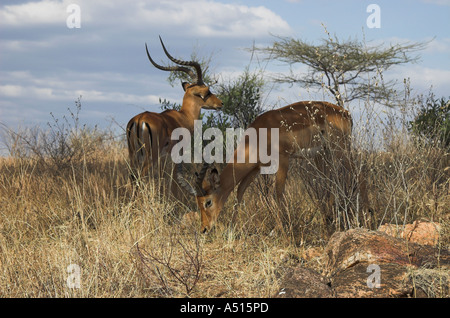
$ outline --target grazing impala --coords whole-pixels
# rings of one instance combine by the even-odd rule
[[[338,155],[349,146],[352,127],[352,121],[349,112],[341,107],[325,102],[300,102],[278,109],[269,111],[257,117],[248,129],[252,128],[256,129],[258,139],[260,139],[261,131],[267,132],[267,147],[273,151],[278,151],[278,168],[275,178],[275,191],[277,202],[280,203],[285,186],[290,158],[304,158],[309,155],[314,155],[327,148]],[[249,157],[252,150],[247,142],[241,143],[234,152],[234,158],[231,158],[219,176],[216,169],[212,170],[209,176],[205,181],[207,165],[204,165],[196,180],[196,189],[191,188],[190,192],[197,196],[197,201],[201,214],[201,232],[206,233],[213,227],[227,199],[235,187],[239,185],[237,192],[237,198],[239,203],[246,189],[255,177],[260,173],[262,168],[267,165],[258,160],[252,163]],[[270,128],[277,128],[279,135],[279,145],[271,145]],[[237,159],[239,151],[245,151],[245,161],[240,163]],[[259,142],[256,151],[260,152],[261,145]],[[183,187],[187,184],[182,182]]]
[[[148,171],[158,165],[170,154],[173,143],[171,136],[173,130],[180,127],[186,128],[192,133],[194,126],[194,120],[199,119],[201,108],[219,110],[222,106],[222,101],[214,95],[204,83],[200,64],[194,61],[184,61],[173,58],[167,51],[160,36],[162,47],[166,55],[170,60],[178,65],[169,67],[161,66],[154,62],[150,55],[146,44],[146,50],[148,58],[153,65],[157,68],[164,71],[180,71],[186,73],[190,76],[192,83],[183,82],[182,86],[185,92],[180,110],[167,110],[161,113],[156,113],[147,111],[137,115],[130,120],[127,126],[127,140],[132,172],[132,178],[141,175],[145,176],[156,172],[160,173],[159,169],[155,171]],[[193,67],[195,74],[192,69],[187,67]]]

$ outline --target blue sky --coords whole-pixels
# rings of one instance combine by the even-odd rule
[[[161,35],[170,52],[178,58],[188,59],[195,47],[204,56],[213,54],[212,65],[214,72],[226,80],[241,73],[250,60],[249,53],[242,49],[257,45],[269,45],[275,38],[271,35],[289,36],[315,42],[325,37],[322,22],[331,34],[335,34],[341,39],[365,37],[369,43],[388,44],[433,40],[421,53],[421,62],[394,68],[387,76],[401,81],[409,76],[414,93],[426,93],[432,84],[436,96],[450,96],[450,0],[424,0],[366,1],[356,0],[326,1],[288,0],[268,1],[170,0],[166,1],[88,0],[43,0],[39,1],[2,1],[0,5],[0,122],[12,128],[31,126],[51,121],[50,112],[56,115],[67,114],[67,108],[73,106],[76,99],[82,95],[81,121],[93,125],[108,126],[112,119],[119,131],[132,116],[145,110],[159,111],[158,97],[179,102],[183,95],[181,86],[172,87],[166,80],[168,74],[152,67],[146,57],[144,43],[147,42],[155,61],[166,61],[157,36]],[[271,90],[268,102],[280,100],[287,103],[309,98],[300,87],[277,87]],[[370,14],[365,10],[372,2],[381,8],[381,28],[367,28],[366,20]],[[66,10],[70,4],[79,4],[81,28],[68,28],[66,22],[70,14]],[[289,72],[289,67],[276,62],[267,65],[267,72]],[[299,64],[298,71],[305,70]]]

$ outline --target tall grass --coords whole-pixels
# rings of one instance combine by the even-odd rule
[[[238,206],[233,195],[229,199],[214,231],[206,236],[197,234],[199,224],[186,222],[182,217],[195,203],[194,198],[185,206],[159,195],[160,185],[141,179],[137,195],[133,196],[129,180],[129,164],[123,138],[114,138],[110,132],[79,125],[76,111],[70,113],[69,120],[55,121],[47,127],[20,131],[4,130],[10,155],[0,159],[0,297],[269,297],[278,289],[278,280],[285,267],[299,262],[320,271],[321,261],[312,250],[321,250],[326,243],[329,229],[322,214],[327,213],[319,199],[323,188],[312,189],[308,179],[314,171],[301,170],[304,163],[292,162],[285,193],[287,208],[281,211],[273,199],[273,176],[261,176],[247,189],[243,204]],[[422,218],[441,223],[444,229],[441,246],[449,248],[449,173],[449,156],[447,150],[414,138],[397,121],[405,114],[391,112],[392,120],[371,120],[371,129],[388,132],[381,139],[373,135],[365,122],[356,123],[351,152],[354,172],[366,179],[370,212],[359,210],[352,192],[343,193],[354,212],[370,213],[371,223],[367,226],[373,229],[386,222],[401,225]],[[68,270],[70,263],[80,266],[80,288],[69,288],[67,280],[71,274]],[[334,230],[367,225],[340,218],[343,214],[334,214]],[[327,184],[329,175],[315,183]],[[335,213],[346,211],[335,206]]]
[[[239,242],[233,236],[227,237],[218,234],[207,237],[199,236],[197,224],[192,225],[181,223],[182,217],[187,210],[180,205],[159,195],[160,185],[141,180],[137,195],[132,197],[132,190],[129,180],[129,167],[125,143],[108,139],[109,132],[89,131],[79,126],[78,131],[68,127],[61,135],[65,139],[63,144],[71,147],[70,152],[80,152],[80,156],[72,156],[63,163],[45,152],[46,141],[32,139],[28,131],[6,131],[13,143],[11,155],[0,160],[0,297],[137,297],[232,296],[269,296],[276,288],[274,269],[277,265],[269,256],[258,256],[278,251],[279,247],[266,238],[260,246],[261,240],[253,238]],[[73,263],[80,267],[80,288],[69,288],[67,281],[71,274],[67,269]],[[85,138],[83,143],[74,143],[73,139],[81,135]],[[49,135],[47,131],[38,131],[42,139]],[[227,262],[231,259],[235,259],[231,265]]]

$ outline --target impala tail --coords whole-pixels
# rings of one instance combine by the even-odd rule
[[[142,174],[147,174],[150,162],[152,161],[153,154],[152,153],[152,133],[151,128],[148,122],[141,120],[141,116],[137,116],[130,121],[127,128],[127,136],[129,155],[132,161],[131,164],[135,171],[131,171],[135,178],[136,177]]]

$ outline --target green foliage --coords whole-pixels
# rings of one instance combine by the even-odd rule
[[[163,111],[168,110],[175,110],[179,111],[181,108],[181,104],[179,104],[175,102],[167,101],[169,100],[159,98],[160,107]]]
[[[203,111],[200,116],[203,123],[202,130],[204,132],[208,128],[212,127],[220,129],[223,135],[224,148],[226,145],[226,128],[247,128],[259,114],[263,112],[261,100],[262,92],[264,85],[264,81],[261,73],[251,73],[248,66],[241,75],[237,79],[226,81],[221,83],[217,83],[215,89],[211,90],[223,101],[223,108],[219,111]],[[161,110],[167,110],[171,109],[180,110],[182,105],[159,98]],[[202,69],[208,70],[210,68],[206,68],[202,64]],[[204,146],[209,141],[203,141]],[[184,76],[184,72],[179,74]],[[176,76],[176,73],[171,74]]]
[[[448,98],[441,97],[440,99],[436,99],[433,93],[430,93],[427,97],[421,96],[418,98],[419,112],[413,121],[410,121],[408,128],[413,134],[426,140],[433,143],[440,143],[443,147],[448,148],[450,145],[450,97]]]
[[[258,72],[251,72],[248,67],[237,79],[226,81],[220,83],[216,82],[215,87],[211,89],[223,102],[222,111],[204,112],[200,115],[203,122],[203,130],[209,127],[214,127],[219,128],[224,134],[227,128],[237,128],[235,127],[247,128],[263,110],[261,104],[262,90],[265,83],[262,74]],[[209,73],[210,68],[209,65],[211,58],[200,60],[205,80],[206,83],[216,76]],[[174,102],[159,98],[159,101],[161,110],[167,110],[171,109],[180,110],[182,105]],[[181,72],[172,72],[167,80],[173,85],[177,80],[186,81],[186,74]],[[191,56],[196,57],[196,53]]]
[[[232,127],[236,127],[247,128],[263,110],[261,103],[261,92],[264,85],[264,79],[260,73],[251,73],[248,66],[243,73],[235,80],[219,84],[218,94],[217,94],[224,104],[222,111],[225,116],[227,116]]]

